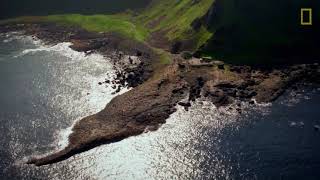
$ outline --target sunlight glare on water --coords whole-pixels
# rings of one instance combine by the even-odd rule
[[[4,137],[0,140],[0,179],[106,179],[257,179],[268,176],[277,177],[281,173],[290,177],[299,177],[294,174],[304,172],[309,169],[302,169],[300,164],[309,163],[310,174],[315,173],[314,169],[320,169],[319,154],[320,147],[318,142],[319,134],[314,131],[313,127],[317,121],[316,117],[320,90],[319,88],[311,93],[301,92],[290,92],[274,104],[264,104],[252,105],[238,102],[228,107],[217,108],[208,101],[197,100],[188,111],[177,105],[177,111],[168,118],[166,123],[156,131],[129,138],[113,144],[103,145],[72,157],[67,160],[55,164],[39,167],[24,164],[26,158],[36,155],[42,155],[66,146],[68,136],[71,132],[72,125],[79,119],[102,110],[111,99],[117,95],[110,94],[115,90],[108,84],[97,85],[106,79],[113,80],[115,72],[109,60],[98,54],[94,54],[87,56],[83,53],[73,51],[67,42],[49,46],[34,38],[13,33],[0,36],[0,80],[5,85],[0,87],[0,106],[2,110],[0,116],[1,123],[0,128]],[[288,161],[292,164],[291,169],[287,168]],[[242,110],[239,114],[237,109],[240,105]],[[123,89],[120,94],[129,90]],[[275,169],[274,164],[280,165]]]
[[[139,136],[129,138],[114,144],[104,145],[78,155],[66,161],[53,165],[48,169],[49,173],[59,171],[56,169],[70,167],[74,174],[90,175],[96,179],[191,179],[205,177],[205,176],[219,178],[223,177],[225,178],[229,177],[228,166],[228,160],[219,153],[219,133],[226,125],[237,129],[238,115],[235,111],[226,111],[224,107],[218,109],[209,102],[196,102],[192,108],[187,112],[182,108],[178,106],[178,111],[172,115],[162,127],[156,131],[143,134]],[[212,167],[210,174],[204,174],[204,168]],[[216,139],[205,132],[216,132]],[[210,147],[213,150],[209,152],[205,149]],[[202,147],[206,143],[208,147]]]

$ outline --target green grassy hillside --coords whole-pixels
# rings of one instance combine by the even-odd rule
[[[318,49],[320,38],[320,1],[284,0],[280,1],[276,0],[263,1],[249,0],[244,1],[234,0],[153,0],[147,7],[139,12],[127,11],[120,14],[108,15],[90,15],[70,14],[35,17],[22,17],[4,21],[1,23],[16,22],[52,22],[65,25],[79,26],[89,31],[102,32],[115,32],[132,39],[139,41],[148,43],[152,46],[165,49],[176,47],[177,52],[186,51],[197,51],[198,56],[210,56],[214,58],[230,62],[241,63],[256,63],[265,64],[277,62],[285,62],[289,60],[293,62],[309,59],[319,59]],[[313,26],[300,26],[300,9],[306,7],[313,8]]]
[[[61,15],[39,16],[33,16],[21,17],[2,21],[2,23],[19,22],[29,23],[42,22],[51,22],[59,24],[65,26],[78,26],[89,31],[96,32],[113,32],[118,33],[123,36],[139,41],[145,41],[149,35],[149,31],[140,24],[136,22],[134,23],[130,21],[129,16],[125,14],[111,15],[90,15],[70,14],[65,15]]]
[[[195,39],[198,47],[204,43],[212,36],[211,32],[207,31],[207,29],[203,27],[196,31],[190,26],[196,19],[201,17],[205,15],[211,6],[214,0],[160,0],[155,0],[138,16],[137,20],[145,25],[145,26],[150,28],[151,32],[162,32],[163,36],[167,38],[169,41],[182,40]]]
[[[127,11],[122,13],[110,15],[90,15],[68,14],[44,16],[20,17],[2,21],[0,23],[17,22],[51,22],[67,26],[78,26],[89,31],[100,32],[114,32],[135,40],[147,42],[158,38],[153,35],[156,34],[161,39],[165,39],[165,46],[170,48],[173,43],[179,41],[188,41],[190,45],[188,49],[193,51],[203,45],[212,37],[212,33],[204,26],[194,29],[191,25],[195,20],[200,18],[205,15],[211,6],[214,0],[180,0],[176,1],[168,0],[153,0],[147,7],[139,12]],[[154,46],[160,48],[157,45],[160,41],[155,41]]]

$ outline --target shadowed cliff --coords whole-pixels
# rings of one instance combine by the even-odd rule
[[[320,1],[284,0],[257,1],[251,0],[244,1],[234,0],[229,1],[221,0],[216,0],[208,12],[200,21],[214,34],[210,40],[201,49],[198,53],[207,56],[211,56],[228,62],[241,64],[245,63],[250,64],[263,64],[268,65],[304,62],[319,61],[319,52],[318,54],[320,35]],[[302,26],[300,23],[300,8],[312,8],[313,14],[312,18],[313,22],[313,26]]]

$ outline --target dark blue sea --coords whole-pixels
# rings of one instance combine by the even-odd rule
[[[288,90],[283,96],[273,103],[250,105],[242,102],[242,113],[238,113],[233,106],[222,108],[217,108],[209,102],[197,100],[188,112],[179,107],[177,112],[171,115],[167,122],[158,131],[150,132],[115,143],[98,147],[59,163],[40,167],[25,164],[26,160],[32,156],[42,155],[54,151],[66,145],[68,135],[74,122],[86,116],[102,110],[109,101],[116,95],[112,95],[113,88],[97,85],[101,81],[113,78],[115,72],[110,60],[98,54],[87,55],[72,50],[68,47],[70,43],[66,42],[55,45],[44,45],[40,40],[17,33],[0,34],[0,179],[90,179],[193,179],[261,179],[316,180],[320,178],[320,131],[315,128],[320,122],[320,87],[314,85],[306,84],[295,90]],[[120,94],[128,90],[124,89]]]

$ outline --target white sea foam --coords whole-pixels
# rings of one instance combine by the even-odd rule
[[[256,101],[257,100],[253,98],[252,101],[254,101],[254,103],[258,106],[264,107],[268,107],[272,106],[272,103],[271,102],[265,103],[259,103]]]
[[[40,41],[36,40],[35,39],[34,44],[39,45],[38,47],[31,49],[26,49],[21,52],[17,57],[23,56],[27,54],[32,54],[43,51],[51,52],[55,52],[72,59],[74,60],[82,58],[86,58],[87,59],[92,57],[86,57],[85,53],[83,52],[79,52],[72,50],[69,46],[73,45],[71,44],[73,43],[67,42],[59,43],[53,46],[43,45],[44,44]],[[95,54],[95,56],[100,56],[96,54]],[[92,56],[94,56],[93,54]]]
[[[7,38],[9,39],[5,39],[4,38],[3,43],[7,43],[12,41],[13,40],[15,39],[13,38]]]
[[[80,114],[76,119],[70,120],[72,125],[65,129],[55,131],[55,141],[53,144],[55,147],[55,151],[65,148],[69,143],[69,137],[75,124],[85,116],[96,113],[104,108],[109,101],[118,95],[128,91],[131,89],[123,88],[119,93],[113,94],[111,93],[115,91],[110,84],[106,87],[107,84],[99,85],[99,82],[103,82],[106,78],[111,81],[116,77],[115,72],[116,72],[115,68],[109,59],[98,53],[94,53],[87,55],[83,52],[75,51],[69,47],[73,44],[70,42],[64,42],[53,45],[47,45],[41,40],[31,36],[26,36],[16,33],[18,34],[8,34],[8,38],[16,39],[26,44],[33,44],[34,48],[25,49],[16,56],[16,58],[30,55],[37,55],[42,52],[47,52],[55,56],[61,56],[66,58],[66,61],[61,62],[65,68],[59,67],[52,69],[54,76],[63,76],[68,78],[62,78],[58,85],[52,85],[52,88],[56,88],[56,94],[50,94],[54,97],[47,102],[54,107],[58,107],[62,113],[69,115],[73,114],[77,111],[82,111],[83,113],[75,113]],[[77,89],[81,92],[81,96],[67,97],[63,96],[74,96],[59,87],[61,85]]]
[[[64,129],[59,131],[56,139],[57,139],[56,145],[57,143],[57,149],[62,149],[67,147],[69,143],[69,136],[72,132],[72,127],[68,127],[70,128]]]
[[[36,37],[35,36],[31,36],[23,35],[23,32],[17,31],[15,32],[10,32],[3,34],[0,35],[5,37],[5,40],[4,38],[3,43],[7,43],[11,42],[15,40],[18,40],[24,43],[31,43],[35,45],[39,45],[42,44],[42,41]]]

